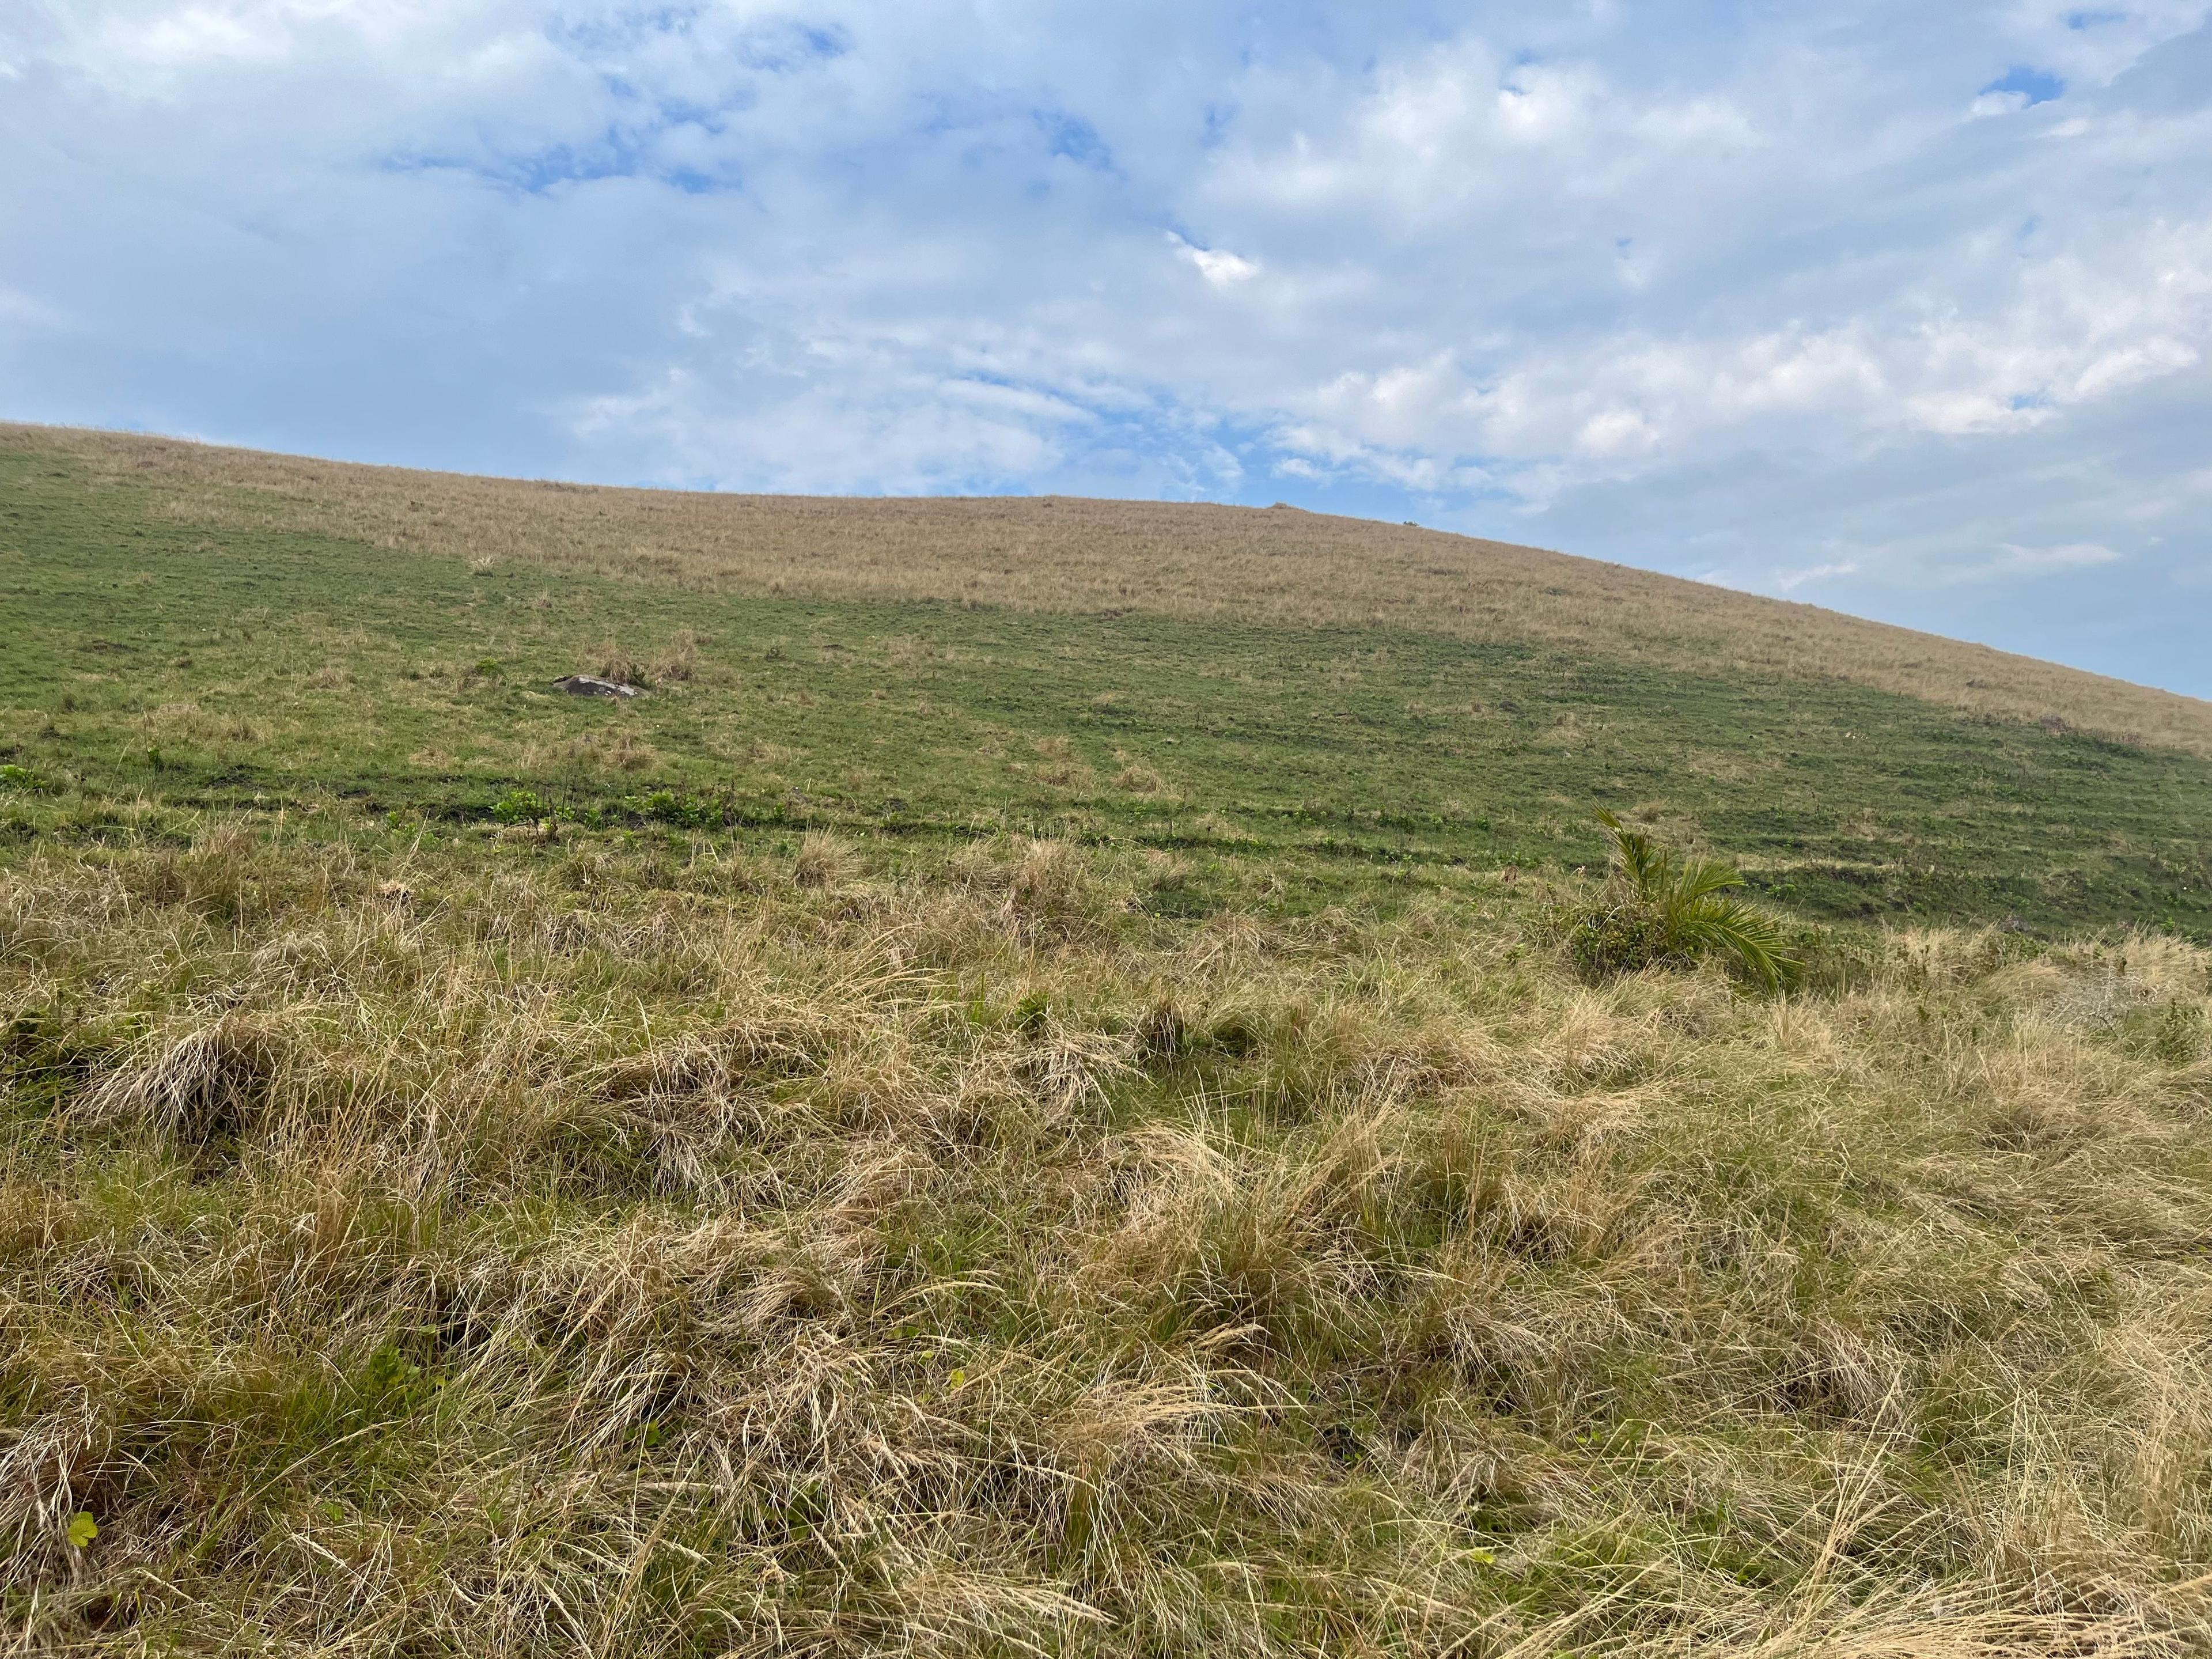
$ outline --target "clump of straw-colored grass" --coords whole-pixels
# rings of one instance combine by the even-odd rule
[[[1549,963],[1536,905],[1490,883],[1390,921],[1146,915],[1143,862],[1048,842],[987,842],[936,861],[810,839],[793,864],[702,846],[689,865],[580,830],[546,846],[289,844],[216,823],[180,850],[149,840],[19,853],[1,871],[0,1613],[24,1650],[816,1653],[2185,1655],[2212,1635],[2203,1565],[2212,1554],[2212,1073],[2205,953],[2161,938],[2045,946],[1994,933],[1871,937],[1865,974],[1820,995],[1744,996],[1712,971],[1656,969],[1590,986]]]

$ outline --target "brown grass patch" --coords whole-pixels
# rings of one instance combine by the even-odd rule
[[[939,860],[808,838],[789,871],[765,852],[668,849],[580,830],[544,848],[286,838],[202,823],[190,843],[38,845],[0,862],[0,1075],[10,1140],[0,1170],[0,1580],[24,1651],[1031,1655],[1303,1659],[1316,1653],[2185,1659],[2212,1627],[2212,1272],[2208,957],[2153,938],[2035,949],[1996,933],[1872,937],[1856,989],[1763,1001],[1709,974],[1575,984],[1495,887],[1384,922],[1344,915],[1170,927],[1127,905],[1161,862],[1031,840],[978,842]]]

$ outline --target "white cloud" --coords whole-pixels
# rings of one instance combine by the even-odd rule
[[[1784,572],[1773,578],[1773,586],[1778,591],[1787,593],[1809,584],[1822,582],[1858,574],[1863,567],[1855,560],[1845,560],[1819,564]]]
[[[2070,80],[2101,86],[2108,84],[2160,45],[2198,31],[2212,14],[2212,0],[2015,0],[1992,21],[2020,56],[2044,64]]]
[[[1447,442],[1491,457],[1551,463],[1552,489],[1583,478],[1621,478],[1774,442],[1840,441],[1853,445],[2023,431],[2061,419],[2067,410],[2197,366],[2212,344],[2212,221],[2141,229],[2135,240],[2030,264],[2008,252],[1972,315],[1934,284],[1901,291],[1880,309],[1816,331],[1801,326],[1717,337],[1598,331],[1576,341],[1532,344],[1498,370],[1448,352],[1371,371],[1340,374],[1304,395],[1304,407],[1349,443]]]
[[[5,286],[0,286],[0,325],[12,324],[21,328],[57,329],[66,325],[67,319],[64,313],[37,297]]]
[[[1957,567],[1947,573],[1948,580],[1956,582],[1983,582],[2005,578],[2040,575],[2096,568],[2118,562],[2124,556],[2103,544],[2083,542],[2039,548],[2007,544],[1995,556],[1974,563]]]
[[[1195,246],[1171,232],[1169,240],[1178,255],[1194,266],[1210,284],[1218,289],[1228,289],[1260,275],[1260,264],[1227,251]]]

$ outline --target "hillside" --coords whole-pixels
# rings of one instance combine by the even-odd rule
[[[140,439],[0,430],[0,1632],[12,1652],[99,1655],[714,1656],[1872,1659],[2180,1659],[2212,1650],[2212,776],[2200,704],[1843,619],[1536,552],[1294,514],[1087,503],[732,501],[372,471]],[[1741,862],[1790,962],[1776,981],[1658,936],[1595,823],[1608,808],[1661,842]],[[626,702],[554,691],[577,668],[643,682]],[[1426,606],[1391,599],[1395,560],[1431,565]]]
[[[45,458],[106,488],[130,482],[139,510],[211,532],[289,531],[488,566],[592,573],[704,592],[972,605],[1048,612],[1137,612],[1185,619],[1417,631],[1476,642],[1538,647],[1692,674],[1865,685],[1960,710],[2064,724],[2094,734],[2212,755],[2212,703],[1826,611],[1526,547],[1296,510],[1047,498],[973,500],[773,497],[586,487],[356,465],[130,435],[0,425],[0,450]]]
[[[1415,883],[1450,866],[1575,867],[1599,855],[1589,815],[1612,806],[1727,848],[1768,895],[1811,915],[2004,921],[2042,927],[2152,922],[2212,937],[2212,705],[1818,611],[1529,550],[1292,512],[1101,502],[801,501],[598,490],[349,467],[143,439],[14,428],[0,429],[0,594],[21,624],[0,637],[0,697],[13,763],[114,793],[249,803],[316,795],[480,818],[507,798],[567,814],[635,817],[647,799],[684,819],[959,836],[1012,827],[1212,854],[1242,848],[1297,866],[1282,902],[1326,902],[1386,872]],[[617,708],[551,691],[556,677],[597,666],[652,679],[652,695]]]

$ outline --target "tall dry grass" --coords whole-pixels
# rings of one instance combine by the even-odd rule
[[[362,466],[123,434],[0,423],[0,445],[54,458],[149,491],[159,512],[202,528],[302,530],[490,567],[514,562],[696,586],[826,598],[921,599],[1045,611],[1137,610],[1182,617],[1320,625],[1383,624],[1477,640],[1532,642],[1704,674],[1853,682],[1976,713],[2056,723],[2200,754],[2212,754],[2212,704],[1959,641],[1607,563],[1425,530],[1288,510],[1058,498],[890,500],[760,496],[599,488]]]
[[[1510,889],[1480,887],[1398,921],[1158,922],[1130,908],[1137,868],[1054,843],[982,842],[928,868],[822,840],[782,855],[573,835],[551,846],[288,847],[217,823],[191,842],[33,852],[0,872],[6,1151],[0,1194],[0,1611],[15,1651],[542,1653],[2182,1655],[2212,1637],[2212,1225],[2206,955],[2152,938],[2044,950],[2002,934],[1907,933],[1872,943],[1824,996],[1755,999],[1711,971],[1583,987],[1524,929]]]

